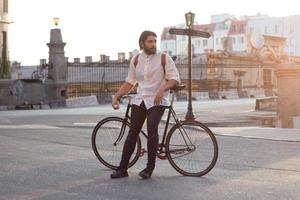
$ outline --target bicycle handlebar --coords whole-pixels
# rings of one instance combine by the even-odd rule
[[[182,90],[187,86],[183,84],[179,84],[181,85],[177,85],[173,87],[170,89],[170,93],[174,93],[173,95],[175,95],[175,92],[176,93],[181,90]],[[119,99],[124,99],[129,98],[129,103],[131,100],[132,95],[134,95],[138,93],[135,91],[131,91],[133,92],[130,92],[126,95],[123,96]],[[172,101],[173,103],[174,97],[174,96],[173,96]]]

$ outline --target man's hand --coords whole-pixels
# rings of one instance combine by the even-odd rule
[[[131,83],[124,82],[126,83],[123,83],[121,87],[118,91],[113,97],[112,95],[112,106],[115,110],[118,109],[119,109],[120,105],[119,107],[119,102],[121,97],[129,92],[134,86],[134,85],[129,84]]]
[[[116,110],[120,108],[119,104],[119,100],[115,97],[117,96],[113,96],[112,101],[112,107]]]
[[[155,99],[154,100],[154,105],[160,105],[161,104],[164,93],[164,89],[162,88],[160,88],[156,95]]]
[[[166,84],[161,86],[159,90],[156,95],[155,99],[154,100],[154,105],[160,105],[162,103],[162,99],[164,95],[164,92],[169,90],[171,88],[177,85],[178,83],[178,81],[171,79],[172,80],[168,80]]]

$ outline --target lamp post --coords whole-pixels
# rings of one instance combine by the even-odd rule
[[[60,18],[57,17],[53,18],[53,21],[56,27],[57,27],[59,23],[59,19]]]
[[[188,34],[188,109],[185,118],[187,120],[195,120],[192,107],[192,72],[192,44],[191,40],[192,34]],[[185,14],[186,24],[188,32],[192,32],[194,22],[195,14],[191,12],[189,12]]]
[[[193,27],[194,22],[195,14],[191,12],[189,12],[185,14],[186,24],[187,28],[192,29]]]
[[[192,94],[191,96],[192,90],[192,45],[191,38],[192,36],[196,36],[204,38],[208,38],[210,37],[210,33],[209,32],[199,31],[193,29],[195,14],[191,12],[189,12],[185,14],[186,24],[187,28],[185,29],[175,28],[171,28],[169,31],[170,34],[179,35],[184,35],[188,36],[188,69],[189,67],[188,74],[188,109],[185,118],[188,122],[189,119],[190,121],[195,120],[195,119],[192,108]]]

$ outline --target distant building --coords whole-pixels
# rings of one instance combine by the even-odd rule
[[[207,39],[205,38],[193,37],[192,40],[193,54],[201,54],[209,50],[214,50],[214,51],[227,49],[232,51],[243,52],[247,52],[249,48],[251,34],[282,37],[287,38],[285,48],[285,53],[290,56],[300,56],[300,15],[284,17],[271,17],[259,14],[254,16],[242,16],[238,19],[229,14],[223,14],[219,15],[211,15],[211,24],[194,25],[194,29],[199,30],[206,31],[211,33],[211,37]],[[171,35],[167,32],[171,27],[164,27],[161,37],[161,50],[167,52],[171,55],[185,55],[187,52],[187,37],[178,35],[177,36]],[[176,28],[184,28],[186,25],[177,25]]]
[[[247,33],[254,33],[267,35],[274,36],[284,37],[287,38],[285,48],[285,52],[290,56],[300,56],[300,35],[299,37],[300,31],[300,15],[289,16],[285,17],[270,17],[266,15],[261,15],[259,14],[255,16],[242,16],[241,19],[246,20],[247,20],[248,24],[247,25]]]

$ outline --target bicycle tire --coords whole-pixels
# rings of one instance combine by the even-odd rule
[[[100,153],[106,151],[103,149],[99,149],[99,144],[97,148],[97,136],[101,135],[105,136],[104,133],[105,124],[107,128],[111,126],[107,125],[112,122],[116,123],[117,124],[115,129],[120,128],[121,128],[124,123],[124,119],[123,118],[115,117],[109,117],[104,119],[97,123],[98,124],[94,127],[91,139],[93,151],[99,161],[105,166],[111,169],[117,169],[118,166],[120,162],[124,143],[124,141],[126,138],[128,130],[129,130],[130,124],[129,122],[126,122],[125,127],[127,128],[127,132],[125,128],[125,130],[121,140],[123,139],[123,141],[119,142],[120,150],[118,153],[118,159],[113,161],[112,161],[108,159],[109,157],[105,158],[102,154],[102,157]],[[140,136],[138,136],[137,141],[136,147],[134,153],[133,152],[134,157],[132,157],[129,163],[128,168],[132,167],[137,161],[139,159],[141,150],[141,143]],[[118,135],[118,133],[116,133],[116,134],[118,138],[121,132],[120,130]],[[115,135],[112,141],[114,141],[117,139]],[[100,141],[105,139],[106,138],[101,138]],[[110,128],[113,129],[114,127]]]
[[[182,121],[182,122],[175,124],[170,130],[167,135],[166,142],[166,149],[167,157],[172,167],[178,172],[183,175],[188,176],[194,176],[199,177],[204,175],[211,171],[215,165],[218,157],[218,144],[216,139],[214,135],[210,129],[208,127],[201,123],[197,121]],[[178,130],[184,126],[194,126],[192,130],[195,130],[196,134],[202,134],[199,132],[205,132],[206,136],[207,134],[207,139],[203,138],[202,139],[207,141],[208,138],[211,142],[213,151],[211,161],[206,161],[206,163],[209,163],[207,167],[202,168],[198,171],[189,171],[180,166],[176,163],[175,159],[172,154],[176,154],[176,151],[180,152],[184,151],[183,149],[184,145],[182,145],[181,149],[177,150],[175,149],[180,147],[180,145],[174,145],[175,143],[183,143],[178,139],[177,140],[171,138],[173,137],[174,138],[176,134],[182,135],[182,133],[178,133],[177,129]],[[203,149],[208,147],[206,147],[207,143],[203,142]],[[173,140],[174,140],[174,144],[170,145],[171,139],[173,143]],[[199,159],[201,166],[203,162],[204,163],[205,159],[204,158],[202,163]],[[192,161],[187,161],[190,162],[195,162],[195,160],[190,160]],[[186,153],[186,155],[190,155],[190,153]],[[200,151],[200,146],[199,148],[197,147]],[[191,147],[193,146],[195,145],[191,145]],[[181,132],[183,131],[178,131]]]

